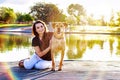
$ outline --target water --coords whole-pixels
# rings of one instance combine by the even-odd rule
[[[103,61],[111,61],[115,60],[119,61],[120,59],[120,36],[118,35],[113,35],[95,34],[66,34],[66,48],[64,60],[86,60]],[[12,32],[8,33],[0,33],[0,63],[1,61],[3,62],[18,61],[25,58],[30,57],[34,52],[34,50],[31,45],[31,41],[33,36],[32,37],[31,33],[15,33]],[[61,56],[58,54],[57,53],[56,58],[58,58]]]
[[[69,35],[68,33],[67,40],[67,51],[66,56],[67,54],[67,59],[85,60],[103,61],[107,61],[120,60],[120,36],[118,35],[111,35],[95,34],[71,34]]]
[[[30,33],[26,34],[28,33],[22,34],[24,33],[16,33],[12,32],[8,33],[9,32],[5,33],[0,33],[0,61],[6,61],[4,62],[8,61],[6,62],[13,61],[17,61],[25,58],[30,57],[30,56],[33,51],[32,50],[31,43],[31,39],[32,37]]]

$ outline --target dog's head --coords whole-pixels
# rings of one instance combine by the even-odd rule
[[[66,26],[67,28],[67,23],[63,22],[54,22],[53,21],[52,26],[54,30],[54,33],[59,34],[63,34],[65,31]]]

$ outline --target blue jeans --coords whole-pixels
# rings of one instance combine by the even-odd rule
[[[51,61],[47,61],[42,59],[37,55],[35,53],[29,58],[31,59],[25,59],[23,64],[26,70],[27,69],[33,69],[31,68],[40,69],[44,69],[52,67],[51,66]]]

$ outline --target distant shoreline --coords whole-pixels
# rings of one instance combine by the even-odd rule
[[[23,27],[32,26],[32,24],[0,24],[0,28],[10,28]]]

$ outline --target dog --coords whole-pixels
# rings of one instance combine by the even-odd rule
[[[61,52],[61,58],[60,59],[58,71],[61,71],[62,69],[63,62],[65,50],[65,43],[66,45],[65,38],[65,28],[67,27],[67,23],[63,22],[53,22],[52,25],[54,31],[53,32],[52,38],[51,41],[51,55],[52,63],[52,67],[51,71],[55,71],[55,59],[54,61],[55,57],[55,53],[60,52]]]

